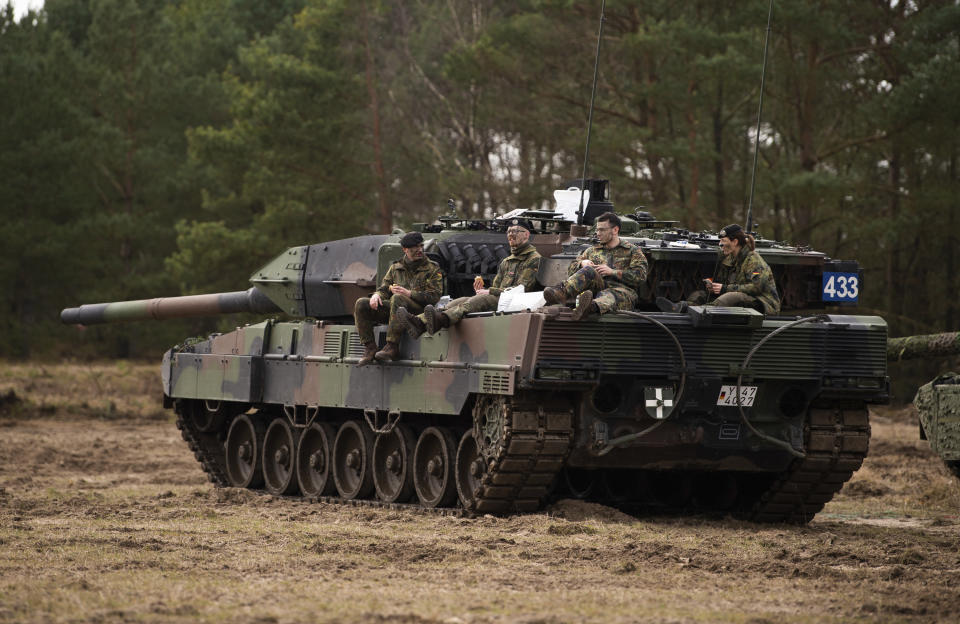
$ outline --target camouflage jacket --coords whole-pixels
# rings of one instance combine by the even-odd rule
[[[635,290],[646,280],[648,271],[648,262],[640,248],[633,244],[620,239],[619,245],[611,249],[599,243],[581,252],[568,268],[568,276],[573,274],[580,268],[580,263],[584,260],[590,260],[595,264],[605,264],[615,270],[614,274],[604,277],[604,282],[607,287],[626,287]]]
[[[536,289],[537,277],[540,265],[541,256],[532,244],[526,243],[525,245],[501,261],[496,275],[489,290],[492,295],[499,296],[504,289],[523,284],[526,293]]]
[[[778,314],[780,310],[780,301],[772,271],[768,265],[756,251],[751,250],[744,246],[736,256],[726,256],[721,263],[715,280],[723,283],[722,293],[731,292],[740,292],[755,297],[763,303],[765,314]]]
[[[413,300],[422,305],[434,304],[439,300],[442,290],[442,274],[438,264],[425,257],[423,259],[410,263],[404,259],[393,263],[389,268],[377,290],[383,300],[389,300],[393,294],[388,288],[392,285],[396,285],[409,289]]]

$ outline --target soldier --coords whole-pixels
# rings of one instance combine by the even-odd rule
[[[756,251],[753,237],[745,233],[740,224],[732,224],[727,226],[719,233],[721,252],[723,256],[715,279],[705,279],[705,289],[694,292],[686,301],[674,303],[663,297],[657,297],[657,306],[664,311],[685,312],[689,305],[712,305],[726,307],[748,307],[753,308],[765,314],[778,314],[780,310],[780,301],[771,269]],[[708,303],[709,297],[719,295],[714,301]]]
[[[437,264],[425,257],[423,249],[423,236],[418,231],[404,234],[400,242],[405,257],[391,265],[377,290],[371,297],[358,299],[355,304],[354,317],[360,338],[365,348],[364,354],[357,364],[361,366],[371,363],[374,358],[380,361],[393,361],[399,354],[397,344],[403,330],[396,312],[401,307],[420,312],[425,305],[436,303],[439,299],[442,289],[442,275]],[[386,344],[382,350],[377,351],[373,333],[373,325],[389,322]]]
[[[574,320],[580,320],[590,313],[603,314],[611,311],[633,309],[638,299],[637,288],[647,278],[648,264],[643,252],[636,246],[619,238],[621,221],[615,213],[607,212],[596,218],[597,243],[579,254],[568,269],[569,278],[561,285],[545,288],[544,295],[546,302],[552,304],[565,304],[569,299],[581,295],[573,314]]]
[[[529,243],[530,232],[525,225],[517,223],[507,228],[507,237],[511,251],[511,255],[503,259],[499,265],[497,273],[490,288],[483,288],[482,279],[476,279],[474,285],[475,295],[471,297],[462,297],[451,301],[443,311],[438,310],[432,305],[426,305],[423,314],[415,316],[403,307],[398,309],[398,316],[402,319],[409,334],[414,338],[419,338],[425,331],[432,335],[442,328],[446,328],[459,322],[469,312],[492,311],[497,309],[500,295],[505,289],[522,284],[526,291],[535,290],[541,257],[533,245]]]

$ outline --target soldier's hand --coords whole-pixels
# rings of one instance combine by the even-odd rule
[[[707,284],[708,289],[714,294],[720,294],[723,287],[723,283],[712,282],[712,281]]]
[[[381,298],[379,293],[374,293],[370,298],[370,305],[371,309],[376,310],[382,302]]]
[[[475,290],[476,295],[485,295],[489,294],[489,289],[484,289],[483,288]]]
[[[614,270],[606,264],[600,264],[594,266],[598,274],[605,277],[614,273]]]
[[[410,296],[411,292],[410,290],[398,285],[390,285],[390,290],[393,294],[397,294],[408,297]]]

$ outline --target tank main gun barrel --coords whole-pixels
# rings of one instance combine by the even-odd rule
[[[155,320],[184,317],[195,317],[247,312],[254,313],[274,313],[282,311],[273,301],[255,287],[245,291],[148,299],[141,300],[83,305],[78,307],[64,309],[61,313],[62,323],[86,325],[126,321]]]
[[[960,354],[960,332],[947,332],[945,333],[911,336],[888,339],[887,348],[887,361],[892,362],[921,358],[936,357],[945,357]]]

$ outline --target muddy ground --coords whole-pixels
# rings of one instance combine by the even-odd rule
[[[208,484],[167,413],[159,409],[159,383],[155,365],[0,365],[0,622],[368,622],[372,623],[481,622],[744,622],[753,624],[795,622],[955,622],[960,620],[960,486],[919,437],[911,408],[879,408],[872,413],[873,438],[865,466],[808,526],[759,525],[727,518],[633,517],[600,505],[561,500],[542,513],[520,517],[470,519],[276,499],[243,490],[215,489]]]

